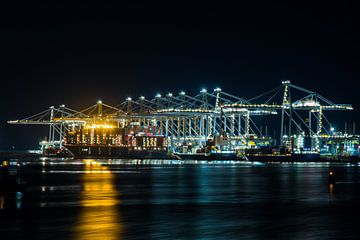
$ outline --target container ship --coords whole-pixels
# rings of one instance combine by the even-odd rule
[[[136,159],[137,158],[145,159],[150,158],[167,158],[167,143],[165,137],[159,134],[158,133],[155,126],[141,126],[139,122],[132,122],[126,126],[119,126],[114,124],[104,123],[99,123],[87,124],[76,129],[68,131],[65,136],[63,145],[72,156],[84,158],[99,158],[99,157]]]

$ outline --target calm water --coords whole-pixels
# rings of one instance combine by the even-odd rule
[[[219,164],[182,164],[178,161],[153,161],[146,165],[140,165],[133,161],[108,160],[80,161],[39,160],[35,162],[23,161],[22,176],[30,185],[29,192],[20,199],[0,197],[0,239],[145,239],[358,239],[359,234],[360,174],[358,166],[315,164]],[[332,190],[328,185],[328,173],[331,168],[335,173],[337,182]]]

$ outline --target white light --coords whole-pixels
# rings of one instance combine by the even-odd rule
[[[143,100],[146,98],[143,96],[141,96],[140,99]]]
[[[133,98],[129,97],[125,99],[128,101],[132,101],[132,99]]]
[[[102,101],[100,100],[97,101],[98,104],[102,104]]]
[[[158,94],[154,97],[158,98],[161,98],[161,94]]]
[[[285,80],[287,81],[282,81],[282,84],[290,84],[291,83],[290,80]]]
[[[218,87],[213,90],[216,92],[220,92],[221,90],[222,89]]]
[[[199,92],[204,93],[206,93],[208,91],[204,88]]]
[[[331,127],[330,130],[332,132],[336,129],[333,127]]]
[[[168,93],[167,95],[168,97],[172,97],[174,95],[172,93]]]
[[[63,108],[66,106],[63,104],[61,105],[59,106]]]
[[[182,91],[178,94],[183,95],[185,95],[185,93],[186,92]]]
[[[54,106],[51,106],[48,108],[53,109],[54,109]]]

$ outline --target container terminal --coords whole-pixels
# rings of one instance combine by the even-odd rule
[[[128,97],[119,105],[113,106],[104,103],[100,100],[95,104],[80,111],[72,109],[64,105],[57,107],[53,106],[35,115],[19,120],[7,121],[11,124],[46,125],[49,129],[48,136],[40,142],[41,154],[47,156],[70,156],[84,158],[90,157],[150,159],[165,159],[169,158],[186,159],[216,160],[227,159],[270,161],[328,161],[342,159],[358,159],[360,151],[359,141],[360,136],[355,134],[355,124],[346,126],[344,132],[337,131],[328,118],[327,112],[354,110],[350,104],[336,104],[316,92],[297,86],[286,80],[277,87],[250,99],[245,99],[226,92],[219,88],[210,91],[203,89],[195,96],[188,95],[183,90],[176,94],[170,93],[165,95],[157,94],[151,99],[141,96],[136,99]],[[267,119],[272,119],[276,126],[271,126],[275,134],[269,134]]]

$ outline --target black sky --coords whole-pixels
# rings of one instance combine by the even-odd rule
[[[36,147],[38,139],[46,133],[46,129],[14,126],[8,126],[5,120],[23,118],[51,106],[63,104],[80,109],[92,104],[99,99],[114,105],[121,102],[128,96],[152,96],[157,92],[163,92],[184,90],[190,93],[196,93],[203,87],[213,88],[219,86],[226,91],[245,98],[249,98],[279,85],[282,80],[291,79],[293,83],[318,92],[335,102],[354,104],[355,112],[335,114],[338,121],[356,121],[359,116],[358,108],[360,101],[358,94],[360,71],[360,41],[358,6],[355,1],[341,1],[337,3],[313,1],[251,1],[246,3],[221,1],[192,2],[182,1],[131,1],[110,2],[102,1],[14,1],[1,7],[0,71],[1,84],[0,149],[8,149],[14,146],[19,149]]]

